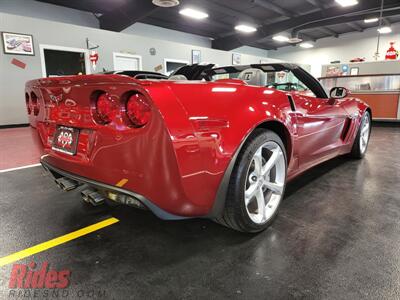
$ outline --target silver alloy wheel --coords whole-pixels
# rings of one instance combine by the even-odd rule
[[[257,224],[263,224],[269,221],[276,211],[282,198],[286,175],[286,166],[284,154],[279,144],[273,141],[268,141],[257,149],[252,159],[247,173],[244,197],[245,205],[248,215],[253,222]]]
[[[370,134],[370,120],[369,115],[370,114],[366,113],[363,118],[361,125],[360,140],[359,145],[360,143],[360,152],[363,154],[366,150],[367,147]]]

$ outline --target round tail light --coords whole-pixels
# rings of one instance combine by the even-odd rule
[[[141,127],[147,124],[149,121],[151,117],[151,108],[146,99],[142,94],[137,93],[130,96],[126,104],[126,113],[130,122],[131,122],[134,127]]]
[[[28,114],[31,114],[31,109],[29,101],[30,100],[29,95],[28,93],[25,93],[25,101]]]
[[[109,94],[105,93],[103,93],[98,96],[96,103],[96,108],[97,116],[101,124],[107,124],[111,122],[113,117],[115,113],[115,106]]]
[[[33,112],[36,117],[39,113],[40,109],[38,101],[38,99],[35,93],[32,92],[30,96],[31,96],[31,100]]]

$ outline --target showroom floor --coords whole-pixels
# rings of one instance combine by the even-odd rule
[[[105,293],[107,298],[165,298],[222,297],[250,299],[260,296],[264,299],[296,297],[301,298],[357,299],[365,297],[374,298],[398,298],[400,294],[400,190],[400,129],[395,127],[375,127],[366,159],[359,161],[337,158],[313,169],[289,184],[279,215],[272,227],[258,235],[241,234],[208,221],[199,219],[169,222],[159,220],[150,213],[123,206],[89,207],[80,200],[79,191],[61,192],[40,167],[36,167],[0,173],[0,258],[111,217],[117,218],[119,222],[89,234],[18,261],[23,263],[48,261],[53,269],[70,269],[72,273],[68,291],[71,295],[77,291]],[[8,283],[12,267],[12,263],[0,267],[0,299],[10,294]]]

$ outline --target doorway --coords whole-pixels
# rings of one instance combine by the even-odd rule
[[[170,76],[173,72],[181,67],[188,65],[189,65],[189,61],[172,59],[164,59],[164,74],[168,76]]]
[[[80,74],[83,75],[87,74],[91,74],[90,64],[88,57],[88,50],[75,48],[66,47],[50,45],[40,45],[40,50],[42,69],[42,77],[52,77],[59,76],[76,75]]]
[[[142,57],[138,55],[135,55],[123,53],[113,52],[114,71],[133,71],[142,70]]]

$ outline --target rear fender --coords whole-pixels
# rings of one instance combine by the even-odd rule
[[[249,135],[258,127],[267,122],[278,122],[290,132],[289,137],[293,135],[292,116],[288,115],[291,111],[287,96],[281,92],[264,93],[265,88],[229,83],[185,83],[173,84],[169,86],[186,112],[186,118],[191,122],[194,134],[198,141],[198,148],[191,153],[186,150],[177,154],[178,165],[190,166],[182,176],[184,188],[191,201],[202,203],[209,207],[208,218],[217,215],[224,207],[227,186],[238,154]],[[173,114],[170,110],[166,109],[164,114]],[[195,85],[196,94],[192,93]],[[290,138],[289,145],[294,144]],[[198,159],[194,162],[190,157]],[[289,158],[292,153],[287,153]]]

